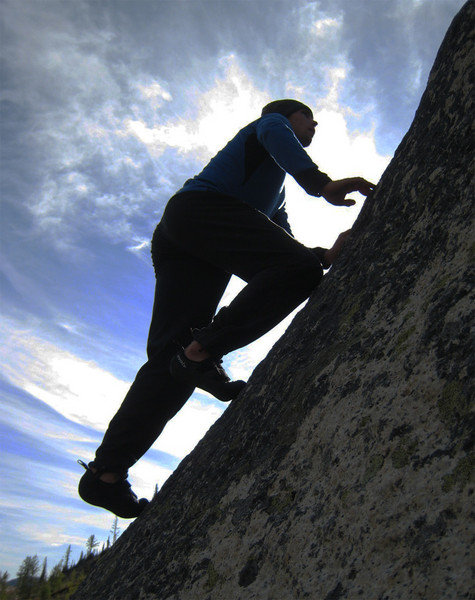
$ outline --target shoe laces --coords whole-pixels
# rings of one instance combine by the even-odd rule
[[[216,369],[220,375],[221,376],[227,380],[225,381],[230,381],[230,379],[223,366],[222,365],[223,361],[220,357],[220,359],[215,359],[214,358],[213,363]]]
[[[95,472],[90,468],[91,463],[87,464],[79,458],[76,462],[80,465],[94,477],[99,479],[102,474],[109,470],[105,467],[98,467],[94,466]],[[127,482],[128,472],[127,472],[120,475],[120,478],[117,483],[122,482]],[[130,483],[129,486],[130,488]]]

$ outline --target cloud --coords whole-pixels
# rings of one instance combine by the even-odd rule
[[[103,432],[119,407],[129,388],[129,382],[122,381],[93,362],[84,360],[46,341],[30,335],[26,336],[24,331],[9,330],[3,347],[11,349],[0,357],[4,373],[12,383],[49,406],[70,421]],[[159,439],[156,449],[181,458],[191,451],[207,430],[222,413],[224,409],[213,401],[206,403],[197,399],[191,399],[179,414],[167,427]],[[38,438],[56,441],[64,439],[55,424],[45,424],[42,416],[33,414],[22,419],[23,429]],[[68,453],[77,454],[79,448],[92,439],[72,432],[66,435]],[[8,411],[12,426],[23,413],[24,408],[16,409],[11,404]]]
[[[340,31],[340,49],[351,68],[351,77],[346,81],[341,100],[346,104],[354,107],[366,103],[369,96],[374,102],[375,132],[378,146],[383,153],[393,151],[412,121],[414,111],[424,90],[430,69],[451,18],[463,4],[465,0],[442,0],[435,2],[428,0],[402,0],[385,4],[383,11],[379,0],[368,0],[363,3],[349,2],[345,0],[331,0],[332,11],[341,11],[343,19]],[[329,9],[330,0],[323,0],[322,9]]]
[[[163,104],[164,100],[169,102],[173,99],[171,94],[162,87],[158,82],[154,81],[148,85],[142,85],[138,84],[138,87],[142,95],[150,101],[151,108],[154,109],[160,108]]]
[[[77,494],[77,482],[83,471],[78,465],[68,470],[5,455],[2,459],[3,471],[8,477],[14,485],[3,485],[0,499],[2,537],[4,544],[0,550],[0,561],[3,569],[7,569],[13,577],[17,568],[26,555],[39,554],[40,560],[47,555],[49,570],[62,559],[69,544],[72,548],[71,562],[77,561],[81,551],[85,551],[86,540],[93,533],[102,544],[107,541],[114,518],[112,514],[82,502]],[[144,458],[134,469],[131,479],[134,489],[140,497],[152,498],[156,483],[161,487],[172,471],[161,467]],[[121,534],[129,527],[130,521],[119,519]],[[19,475],[17,479],[12,478],[15,473]]]
[[[43,112],[37,141],[47,134],[46,147],[51,147],[48,163],[39,175],[37,192],[29,195],[27,202],[36,228],[64,252],[77,255],[85,232],[124,242],[131,239],[139,243],[128,247],[135,250],[141,244],[143,248],[145,227],[150,236],[150,222],[157,219],[157,211],[186,178],[194,174],[191,168],[202,166],[245,123],[258,117],[262,106],[271,98],[256,88],[248,75],[242,70],[234,54],[220,59],[218,72],[210,88],[203,93],[198,88],[187,93],[196,96],[193,114],[188,117],[159,118],[162,104],[172,102],[172,96],[157,80],[146,84],[130,83],[139,92],[133,97],[123,97],[124,104],[120,109],[117,101],[109,98],[109,89],[101,102],[90,110],[87,103],[77,103],[71,108],[75,115],[71,122],[71,112],[63,109],[55,113],[56,124],[51,123],[51,111]],[[180,161],[188,172],[178,181]],[[169,176],[175,172],[177,181],[175,186]],[[173,167],[167,167],[174,160]]]
[[[216,402],[205,402],[195,399],[190,399],[175,417],[167,425],[155,444],[155,448],[181,458],[193,450],[196,445],[215,421],[222,415],[225,405],[220,408]]]
[[[188,119],[180,118],[148,127],[145,121],[129,119],[125,121],[123,133],[126,136],[133,136],[143,143],[155,158],[159,157],[169,148],[176,148],[181,155],[193,154],[197,160],[206,161],[224,145],[246,122],[254,120],[259,117],[262,106],[269,101],[269,96],[255,87],[248,74],[244,72],[233,54],[219,60],[219,71],[211,87],[203,93],[199,90],[187,91],[190,96],[196,95],[194,114]]]
[[[391,157],[379,154],[377,150],[373,131],[350,132],[345,117],[345,110],[337,106],[326,108],[317,112],[315,116],[319,123],[313,149],[311,153],[322,170],[329,172],[334,179],[358,175],[377,182],[390,161]]]
[[[5,198],[10,213],[18,213],[19,206],[28,208],[31,216],[30,229],[63,251],[78,250],[85,232],[122,240],[141,236],[146,220],[157,207],[157,187],[164,187],[167,181],[155,172],[146,152],[141,154],[136,144],[125,144],[118,133],[125,117],[136,111],[149,114],[160,109],[162,103],[171,98],[159,81],[150,81],[150,76],[132,71],[132,65],[118,64],[111,60],[111,41],[116,34],[98,27],[81,28],[79,24],[90,16],[87,3],[77,2],[79,21],[73,20],[65,3],[49,2],[48,8],[26,1],[19,11],[15,3],[5,2],[4,8],[10,45],[6,45],[9,69],[5,76],[4,115],[12,127],[5,130],[4,139],[10,149],[9,166],[2,169],[2,178],[7,191]],[[20,184],[22,171],[28,171],[27,184]]]
[[[337,31],[342,25],[342,21],[341,16],[338,18],[332,18],[330,17],[317,19],[313,24],[315,35],[320,38],[326,38],[330,35],[335,35]]]
[[[276,95],[293,94],[308,100],[325,97],[325,88],[338,86],[342,102],[354,110],[347,120],[348,130],[371,130],[377,147],[388,147],[380,142],[382,127],[393,127],[394,117],[419,94],[427,69],[426,52],[416,36],[407,35],[420,21],[424,10],[440,29],[438,14],[426,3],[398,2],[388,11],[379,11],[373,1],[360,8],[342,0],[335,3],[296,3],[291,10],[282,2],[266,13],[260,3],[224,4],[212,2],[182,3],[171,7],[162,3],[159,25],[154,19],[158,12],[148,3],[144,12],[123,4],[103,13],[88,2],[77,2],[74,12],[68,4],[51,2],[48,11],[34,3],[4,3],[9,41],[22,40],[8,45],[8,71],[5,79],[6,115],[13,128],[5,139],[32,174],[25,183],[20,166],[15,160],[3,174],[9,190],[18,189],[31,213],[33,227],[63,252],[88,251],[83,246],[84,234],[107,238],[134,248],[145,240],[169,196],[204,164],[242,125],[258,116],[262,105]],[[287,27],[283,38],[275,39],[275,29],[285,16]],[[405,77],[394,81],[392,61],[399,61]],[[173,38],[165,25],[178,17],[178,33]],[[12,211],[17,211],[18,196],[6,194]],[[129,19],[126,33],[120,28],[124,18]],[[176,41],[180,38],[189,40],[185,48]],[[379,61],[372,60],[375,47]]]
[[[105,429],[111,416],[118,407],[129,386],[127,382],[122,381],[100,368],[93,362],[80,359],[49,342],[42,340],[35,336],[29,335],[25,336],[25,331],[14,330],[9,332],[4,347],[10,349],[9,353],[4,353],[1,358],[4,373],[12,383],[42,401],[73,422],[84,424],[100,430]]]
[[[3,569],[8,569],[13,578],[17,568],[26,555],[38,555],[42,559],[47,556],[49,570],[63,558],[68,545],[72,546],[71,562],[76,562],[81,551],[85,551],[86,540],[92,534],[105,543],[114,517],[104,511],[95,510],[80,501],[74,489],[75,500],[67,503],[61,493],[62,489],[60,474],[50,479],[48,472],[42,469],[37,473],[42,475],[44,483],[48,486],[48,496],[42,499],[36,498],[34,485],[28,492],[16,497],[8,497],[4,491],[0,502],[2,509],[1,525],[3,541],[8,543],[0,551],[0,558]],[[23,476],[28,478],[28,471],[22,471]],[[125,522],[122,531],[129,523]]]

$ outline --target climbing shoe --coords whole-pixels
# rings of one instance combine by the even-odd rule
[[[119,517],[128,519],[137,517],[149,503],[147,499],[143,498],[138,500],[137,495],[132,491],[126,475],[116,483],[106,483],[101,480],[100,475],[105,471],[101,470],[93,472],[91,468],[92,463],[86,464],[82,461],[78,459],[78,463],[86,469],[86,473],[81,478],[78,487],[79,496],[86,502],[95,506],[101,507],[113,513]]]
[[[210,358],[200,362],[190,360],[185,355],[183,350],[182,350],[173,357],[170,363],[170,373],[178,381],[203,389],[222,401],[227,402],[235,399],[245,386],[245,382],[241,380],[232,382],[222,366],[222,360],[219,360]]]

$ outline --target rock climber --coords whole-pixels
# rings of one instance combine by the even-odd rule
[[[106,509],[123,518],[133,518],[139,515],[149,501],[137,498],[128,481],[128,469],[150,448],[171,418],[180,410],[197,387],[226,402],[235,399],[246,386],[244,381],[231,381],[221,364],[223,356],[254,341],[271,329],[309,297],[340,252],[347,233],[341,235],[331,249],[305,247],[293,237],[286,213],[284,179],[288,172],[309,195],[323,198],[332,205],[347,207],[356,203],[346,195],[356,191],[367,197],[375,185],[358,176],[334,181],[319,169],[304,149],[311,144],[317,125],[311,109],[296,99],[275,100],[264,107],[259,118],[246,126],[218,153],[198,175],[187,181],[169,201],[152,238],[152,259],[156,276],[156,291],[147,346],[148,360],[140,369],[122,404],[110,423],[93,461],[87,465],[79,460],[86,470],[79,483],[79,494],[86,502]],[[233,273],[247,284],[228,305],[215,312]]]

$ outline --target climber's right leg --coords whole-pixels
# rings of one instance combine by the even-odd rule
[[[192,192],[176,195],[167,205],[162,222],[166,234],[176,245],[221,269],[234,274],[248,283],[227,308],[222,308],[211,323],[201,328],[196,325],[193,337],[211,356],[218,358],[257,339],[272,328],[308,297],[321,280],[323,273],[321,264],[315,252],[299,243],[284,230],[258,211],[238,200],[219,194]]]

